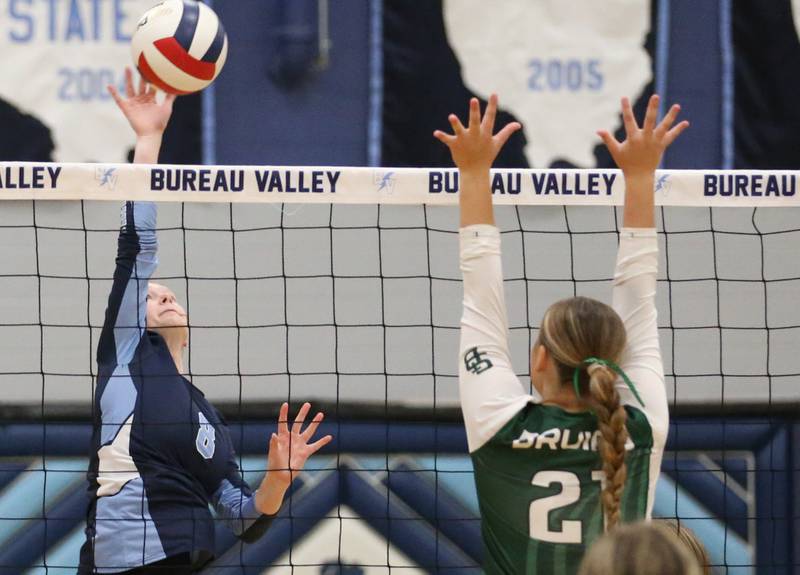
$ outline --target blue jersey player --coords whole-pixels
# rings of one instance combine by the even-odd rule
[[[192,573],[213,557],[215,525],[209,503],[242,541],[253,542],[266,532],[295,474],[302,469],[307,458],[333,439],[329,436],[310,442],[323,416],[319,412],[305,430],[301,428],[311,406],[304,403],[290,430],[287,403],[280,409],[278,431],[270,440],[266,475],[255,493],[242,479],[226,422],[199,390],[181,375],[183,350],[188,344],[187,314],[167,287],[148,281],[157,266],[156,207],[152,202],[128,202],[124,207],[113,283],[97,353],[98,377],[95,397],[93,451],[88,475],[91,502],[87,514],[86,541],[81,550],[79,573]],[[142,84],[134,91],[131,70],[126,71],[126,98],[108,88],[137,135],[134,163],[157,163],[162,134],[170,118],[174,96],[157,103],[154,90]]]

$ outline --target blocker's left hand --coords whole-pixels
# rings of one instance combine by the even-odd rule
[[[498,133],[494,134],[494,130],[498,101],[497,94],[491,94],[486,109],[482,118],[478,98],[471,98],[469,106],[469,116],[468,127],[464,126],[455,114],[450,114],[448,120],[453,130],[452,135],[439,130],[434,131],[434,137],[449,147],[455,165],[462,171],[488,171],[503,146],[511,135],[522,127],[518,122],[512,122],[504,126]]]

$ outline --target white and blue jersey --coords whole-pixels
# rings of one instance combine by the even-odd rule
[[[209,508],[210,503],[240,538],[250,543],[265,533],[273,517],[261,515],[256,509],[254,495],[241,477],[227,424],[201,392],[179,373],[163,337],[145,329],[148,282],[157,265],[156,208],[154,203],[128,202],[124,208],[114,279],[97,354],[98,377],[94,401],[93,451],[88,472],[90,503],[87,516],[86,541],[82,548],[79,573],[112,573],[124,571],[187,552],[198,566],[211,558],[214,550],[214,519]]]

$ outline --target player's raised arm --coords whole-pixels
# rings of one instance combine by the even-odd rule
[[[512,134],[522,127],[518,122],[512,122],[505,126],[495,135],[494,130],[498,98],[492,94],[482,119],[480,113],[479,102],[475,97],[470,100],[468,125],[466,129],[455,114],[450,114],[448,120],[454,132],[452,135],[438,130],[433,133],[435,137],[449,147],[454,162],[459,170],[459,199],[461,228],[477,224],[494,225],[492,198],[490,182],[490,170],[495,159],[505,143]]]
[[[288,426],[289,404],[285,402],[280,409],[277,433],[273,433],[270,440],[266,473],[256,493],[255,505],[262,514],[271,515],[277,513],[280,508],[285,494],[292,482],[303,468],[308,458],[332,441],[333,437],[328,434],[314,441],[314,436],[325,415],[319,411],[304,430],[303,425],[311,407],[311,403],[304,403],[297,415],[291,428]]]
[[[148,281],[157,266],[156,205],[151,202],[126,202],[123,210],[114,278],[98,347],[97,362],[101,365],[113,365],[129,363],[145,329]],[[162,137],[171,114],[174,96],[169,96],[161,103],[157,103],[155,89],[146,87],[142,81],[135,92],[133,85],[132,72],[129,68],[126,72],[126,94],[124,99],[112,85],[107,88],[137,135],[134,163],[157,163]]]
[[[228,473],[212,496],[212,502],[218,514],[241,540],[250,543],[256,541],[267,531],[283,502],[284,497],[292,482],[304,467],[307,459],[333,440],[330,434],[315,440],[314,435],[325,416],[319,411],[304,430],[303,425],[311,407],[310,403],[303,404],[290,428],[288,424],[289,405],[285,402],[280,409],[277,432],[272,434],[269,445],[267,471],[257,490],[253,492],[241,476],[235,454],[231,455],[228,466]]]
[[[653,95],[649,100],[646,114],[642,127],[638,125],[628,98],[622,98],[622,115],[627,138],[623,142],[619,142],[606,130],[597,131],[617,165],[623,172],[626,190],[624,207],[623,224],[626,228],[655,228],[654,196],[655,172],[659,165],[666,149],[690,124],[686,120],[674,125],[681,108],[676,104],[672,106],[662,121],[657,124],[659,96]]]
[[[256,506],[256,496],[242,477],[237,461],[236,453],[231,452],[228,472],[226,476],[212,495],[211,500],[219,518],[223,520],[238,538],[248,543],[252,543],[259,539],[268,529],[274,518],[274,513],[266,516]]]
[[[148,86],[142,78],[139,83],[138,88],[134,91],[132,69],[126,68],[126,93],[124,99],[112,84],[107,87],[109,92],[135,132],[137,137],[133,163],[156,164],[158,160],[162,137],[171,116],[173,106],[176,96],[172,94],[167,94],[162,102],[158,102],[156,96],[157,92],[154,86]]]
[[[459,359],[459,383],[461,403],[470,451],[474,451],[489,440],[531,397],[524,390],[512,368],[508,344],[507,318],[503,287],[500,234],[494,224],[490,178],[490,168],[501,148],[511,134],[521,127],[515,122],[507,125],[497,133],[493,134],[498,98],[492,94],[482,119],[477,99],[470,100],[469,123],[465,128],[455,115],[448,116],[453,130],[452,136],[436,130],[434,136],[448,146],[459,171],[459,201],[461,213],[460,248],[460,264],[463,276],[464,294]]]
[[[622,100],[622,111],[627,139],[620,143],[606,131],[598,132],[624,176],[626,186],[623,222],[614,279],[613,306],[625,324],[627,341],[620,365],[636,387],[655,432],[665,439],[668,418],[666,394],[659,342],[655,301],[658,258],[658,246],[655,227],[654,194],[655,172],[666,149],[689,125],[686,121],[674,125],[681,107],[673,105],[662,121],[657,124],[658,96],[653,95],[650,99],[642,127],[638,125],[628,99]],[[639,402],[625,384],[619,384],[619,392],[623,402],[639,406]]]

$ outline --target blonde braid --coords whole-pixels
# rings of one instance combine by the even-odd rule
[[[621,500],[627,473],[625,461],[625,447],[628,437],[626,425],[627,415],[615,386],[616,373],[604,365],[592,364],[587,369],[590,378],[589,391],[592,406],[597,416],[600,435],[598,443],[598,451],[603,462],[603,470],[606,476],[606,482],[601,497],[606,519],[606,527],[609,531],[620,522]]]

